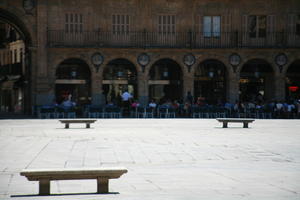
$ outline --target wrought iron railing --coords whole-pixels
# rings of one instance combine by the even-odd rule
[[[111,32],[95,31],[71,33],[63,31],[57,31],[48,30],[48,47],[90,47],[121,48],[188,48],[192,49],[207,48],[300,48],[300,36],[295,33],[279,32],[271,32],[267,33],[262,37],[251,37],[249,33],[243,32],[229,32],[214,34],[209,34],[198,32],[176,32],[164,33],[140,31],[141,32]],[[206,37],[210,35],[212,37]]]

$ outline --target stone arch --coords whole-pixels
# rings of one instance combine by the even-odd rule
[[[175,55],[173,56],[158,56],[154,59],[153,60],[151,59],[150,63],[146,66],[145,71],[146,76],[148,76],[151,69],[154,64],[161,60],[166,59],[172,60],[174,62],[178,65],[179,65],[183,76],[187,73],[187,67],[184,65],[182,59],[183,61],[183,54],[181,59],[179,59],[179,56]]]
[[[54,66],[52,67],[50,67],[50,73],[51,77],[55,77],[55,75],[56,71],[60,64],[68,60],[75,59],[83,61],[89,68],[89,70],[92,74],[95,70],[94,67],[93,69],[89,61],[86,59],[82,57],[74,55],[70,55],[66,54],[67,55],[64,55],[56,59],[55,58],[52,64],[50,62],[50,66]]]
[[[270,58],[268,58],[262,55],[247,55],[247,59],[245,59],[245,56],[242,56],[242,61],[238,67],[237,68],[236,72],[239,73],[242,71],[243,67],[245,64],[250,62],[251,61],[255,60],[259,60],[263,61],[269,65],[272,69],[273,73],[275,74],[279,73],[279,71],[278,67],[277,67],[273,64],[273,60]]]
[[[207,55],[201,56],[196,62],[193,67],[193,69],[191,69],[191,72],[194,74],[197,67],[202,63],[207,60],[216,60],[222,63],[225,67],[227,72],[229,73],[233,73],[233,69],[229,63],[228,62],[228,58],[229,60],[228,56],[223,56],[215,54],[209,54]]]
[[[300,99],[300,59],[296,59],[292,61],[294,62],[289,63],[289,64],[284,74],[285,82],[285,87],[286,91],[285,95],[285,99],[290,101],[294,101],[298,99]]]
[[[134,67],[137,73],[141,71],[140,67],[137,64],[137,62],[132,60],[132,58],[124,57],[116,56],[111,57],[105,58],[105,60],[103,64],[101,66],[99,72],[101,76],[102,77],[103,77],[103,73],[108,64],[116,60],[125,60],[132,64]]]
[[[221,60],[208,58],[202,61],[195,67],[193,75],[194,75],[194,97],[200,97],[206,101],[206,103],[212,104],[216,104],[227,100],[227,96],[229,76],[228,68],[226,66]]]
[[[23,15],[17,8],[9,6],[10,7],[0,8],[0,18],[1,24],[8,24],[16,34],[19,37],[12,37],[12,39],[7,46],[5,43],[5,51],[13,51],[19,55],[18,60],[10,61],[10,62],[18,72],[14,72],[14,76],[15,75],[19,76],[18,80],[14,80],[14,88],[9,88],[2,96],[1,87],[0,90],[0,97],[5,96],[6,101],[3,102],[4,105],[0,105],[0,107],[6,107],[8,111],[13,112],[31,113],[32,107],[34,101],[32,97],[32,88],[36,86],[34,86],[32,80],[31,81],[34,67],[36,62],[32,62],[35,52],[34,53],[30,47],[32,47],[34,41],[33,26],[28,23],[28,17]],[[7,72],[1,75],[7,76],[11,75],[11,72]],[[12,41],[19,41],[14,44],[10,43]]]
[[[239,70],[240,79],[239,83],[240,91],[240,99],[247,101],[257,101],[261,102],[264,100],[270,100],[276,98],[276,95],[272,89],[276,88],[276,81],[275,76],[277,72],[278,74],[278,69],[274,68],[274,65],[273,65],[265,59],[255,57],[246,61],[242,63],[241,67]]]
[[[53,82],[55,90],[55,94],[57,103],[61,103],[62,101],[66,99],[66,95],[72,94],[77,104],[81,105],[90,104],[91,102],[91,94],[92,96],[91,90],[93,82],[92,77],[92,72],[87,62],[83,59],[71,57],[66,59],[62,61],[55,67],[54,82]]]
[[[11,25],[20,33],[22,38],[27,45],[32,46],[33,40],[34,39],[33,36],[34,35],[32,29],[28,28],[30,27],[29,25],[30,23],[21,15],[19,10],[12,8],[8,7],[10,8],[2,9],[4,8],[0,8],[0,19]]]
[[[184,90],[184,73],[185,71],[179,63],[175,60],[167,57],[162,58],[158,59],[151,63],[151,66],[146,73],[149,80],[148,89],[149,87],[149,97],[158,101],[164,102],[168,100],[182,100],[184,96],[183,92]]]

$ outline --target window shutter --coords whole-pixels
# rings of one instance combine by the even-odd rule
[[[267,18],[267,31],[270,35],[271,34],[275,32],[275,16],[273,15],[268,15]]]
[[[203,32],[203,22],[204,18],[203,20],[204,16],[202,15],[200,15],[197,21],[199,20],[199,30],[198,28],[197,32],[198,30],[201,35]]]
[[[221,31],[226,33],[226,34],[232,31],[231,28],[231,17],[233,17],[229,14],[225,14],[227,15],[223,15],[221,21],[221,22],[223,29]]]
[[[296,15],[292,14],[288,16],[288,32],[291,33],[295,33],[296,18]]]

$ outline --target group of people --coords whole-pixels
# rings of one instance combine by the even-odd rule
[[[235,117],[235,113],[244,113],[255,110],[256,111],[263,111],[270,112],[273,118],[300,118],[300,98],[295,100],[285,102],[279,101],[270,101],[266,102],[259,98],[255,100],[251,101],[237,101],[234,103],[218,101],[216,104],[209,104],[204,97],[198,97],[195,99],[191,94],[191,92],[188,92],[184,100],[173,100],[166,98],[161,99],[160,101],[156,101],[155,99],[151,99],[146,106],[151,108],[155,110],[159,107],[166,107],[176,109],[178,112],[179,116],[186,117],[190,117],[193,111],[193,107],[217,107],[226,108],[231,117]],[[117,105],[123,108],[123,116],[129,116],[131,110],[133,110],[141,105],[139,101],[135,99],[126,89],[121,95],[121,105]],[[64,107],[73,107],[77,104],[72,100],[72,95],[68,95],[68,96],[60,105]],[[106,105],[115,105],[114,103],[110,102]]]

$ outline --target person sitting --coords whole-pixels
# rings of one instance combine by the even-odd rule
[[[135,99],[131,105],[132,108],[136,108],[140,106],[139,102],[136,100]]]
[[[70,99],[66,99],[66,100],[62,102],[62,106],[67,107],[72,107],[76,105],[76,103],[71,101]]]
[[[154,109],[155,109],[157,105],[154,100],[154,99],[152,99],[148,106]]]

